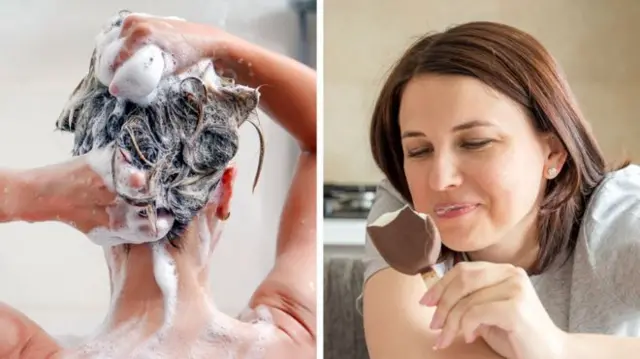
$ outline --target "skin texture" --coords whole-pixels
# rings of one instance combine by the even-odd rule
[[[261,91],[261,107],[297,140],[302,150],[282,215],[277,245],[277,256],[275,266],[255,292],[249,304],[251,308],[261,305],[268,308],[277,328],[275,339],[268,344],[265,354],[267,358],[315,358],[316,333],[315,282],[315,264],[316,216],[316,76],[314,71],[286,57],[272,53],[215,28],[175,20],[130,16],[125,21],[122,36],[128,45],[120,56],[121,62],[143,43],[153,42],[166,51],[177,55],[179,68],[185,68],[205,57],[215,57],[221,63],[237,63],[241,57],[245,61],[236,67],[237,81],[249,86],[267,85]],[[60,220],[73,223],[83,232],[107,222],[83,214],[90,208],[103,209],[113,201],[113,197],[80,156],[61,164],[24,172],[6,172],[0,175],[0,183],[20,191],[44,194],[40,196],[27,196],[43,203],[36,214],[26,210],[33,207],[33,202],[4,201],[8,210],[0,210],[5,221],[22,219],[31,221],[50,220],[53,213],[62,214]],[[146,330],[151,333],[162,320],[162,296],[152,277],[151,252],[147,244],[131,247],[128,262],[119,253],[110,253],[115,260],[109,271],[127,265],[127,275],[120,303],[115,311],[115,327],[126,320],[148,315]],[[179,253],[167,246],[176,262],[180,286],[179,312],[188,314],[176,317],[175,326],[182,336],[197,332],[205,325],[198,314],[205,310],[203,291],[208,291],[207,269],[198,259],[199,243],[196,239],[199,224],[194,221],[185,234],[185,246]],[[9,307],[3,307],[0,317],[12,325],[0,326],[0,337],[7,339],[0,343],[0,358],[37,358],[62,356],[61,349],[37,325]],[[235,170],[231,166],[225,171],[220,200],[209,205],[204,211],[212,231],[227,214]],[[221,321],[232,319],[231,326],[242,340],[252,341],[255,337],[246,324],[234,319],[221,317]],[[79,200],[77,195],[61,201],[49,196],[51,187],[65,193],[86,193],[91,200]],[[90,180],[69,182],[60,180],[71,175]],[[217,353],[213,347],[208,355]],[[138,183],[134,175],[131,183]]]

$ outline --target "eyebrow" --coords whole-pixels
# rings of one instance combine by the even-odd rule
[[[473,120],[457,125],[452,128],[452,132],[457,132],[477,127],[492,127],[496,126],[489,122],[480,120]],[[418,131],[404,131],[401,136],[402,139],[406,138],[415,137],[423,137],[426,135],[422,132]]]

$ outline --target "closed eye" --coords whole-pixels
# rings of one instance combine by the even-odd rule
[[[480,140],[476,141],[467,141],[462,143],[461,146],[462,147],[466,149],[473,150],[482,149],[494,141],[492,140]]]
[[[430,154],[433,150],[429,147],[421,147],[417,148],[411,149],[407,151],[407,157],[412,158],[424,156]]]

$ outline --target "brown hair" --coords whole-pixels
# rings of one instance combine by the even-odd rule
[[[453,27],[443,32],[426,35],[413,44],[396,63],[381,90],[374,109],[370,133],[371,148],[376,163],[391,183],[410,204],[412,200],[403,168],[403,156],[398,119],[399,108],[404,87],[415,76],[427,73],[470,76],[476,78],[507,96],[527,110],[538,132],[555,134],[567,150],[568,156],[564,169],[554,181],[549,181],[543,199],[538,220],[540,251],[533,273],[542,273],[560,257],[569,258],[574,250],[582,216],[592,192],[603,178],[607,170],[604,157],[588,127],[559,66],[541,44],[529,34],[507,25],[489,22],[472,22]],[[443,248],[443,256],[452,254],[451,250]]]

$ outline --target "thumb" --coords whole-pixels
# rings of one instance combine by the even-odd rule
[[[136,169],[131,171],[131,173],[129,177],[129,186],[133,189],[143,189],[145,185],[146,181],[146,177],[145,173],[139,170]]]

